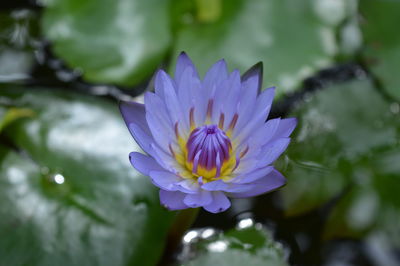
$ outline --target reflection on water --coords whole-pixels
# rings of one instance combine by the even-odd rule
[[[243,229],[248,228],[254,225],[254,223],[253,219],[249,218],[245,218],[247,219],[240,220],[237,225],[238,230],[239,229]]]
[[[55,175],[54,176],[54,181],[58,184],[63,184],[65,180],[64,176],[60,175],[62,174],[57,174]]]
[[[208,245],[207,247],[210,252],[223,252],[227,249],[228,245],[226,241],[219,240],[214,242],[213,242]]]

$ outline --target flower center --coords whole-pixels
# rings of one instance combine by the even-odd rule
[[[218,178],[223,170],[224,163],[229,161],[232,147],[230,139],[226,136],[225,132],[220,129],[215,125],[204,125],[193,130],[190,135],[186,144],[187,153],[186,158],[186,165],[189,171],[190,171],[197,176],[201,176],[207,179]]]

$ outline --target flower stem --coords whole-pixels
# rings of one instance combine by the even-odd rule
[[[171,255],[176,251],[180,244],[182,240],[182,238],[185,233],[191,226],[194,222],[199,212],[199,208],[190,208],[179,211],[175,217],[175,219],[169,231],[167,239],[167,243],[162,261],[166,260],[171,259]]]

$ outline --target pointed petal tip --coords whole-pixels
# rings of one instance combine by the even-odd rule
[[[290,118],[286,118],[286,120],[288,120],[291,125],[291,128],[290,135],[297,126],[298,124],[298,118],[292,117]]]
[[[256,63],[253,67],[260,69],[261,69],[262,72],[263,68],[263,63],[264,62],[260,61]]]
[[[144,104],[139,103],[131,101],[125,101],[121,100],[118,102],[118,106],[121,114],[128,128],[131,123],[135,123],[135,122],[146,127],[145,123],[145,109]]]
[[[264,101],[269,104],[266,104],[266,106],[271,105],[275,96],[276,87],[271,87],[264,89],[258,96],[258,98],[262,99],[262,101]]]
[[[213,65],[216,65],[224,67],[227,69],[227,64],[225,59],[223,58],[219,60]]]
[[[242,82],[254,77],[258,77],[259,80],[258,85],[258,89],[261,90],[262,81],[263,75],[263,65],[262,61],[260,61],[254,65],[247,70],[242,76],[241,78]]]
[[[293,121],[294,126],[295,128],[298,124],[298,118],[293,117],[288,119],[292,119]]]
[[[150,102],[151,102],[150,98],[155,96],[155,93],[154,92],[146,91],[144,94],[144,99],[145,107],[148,108],[147,104]]]
[[[263,62],[261,61],[259,61],[248,69],[243,75],[243,77],[251,77],[249,76],[259,75],[263,73]]]
[[[175,75],[176,75],[180,76],[184,71],[187,67],[188,67],[192,68],[195,73],[196,74],[197,74],[197,70],[193,63],[193,62],[186,52],[184,51],[183,51],[178,55],[175,68]]]
[[[176,63],[176,65],[177,67],[180,63],[183,66],[185,66],[189,64],[190,64],[191,66],[192,62],[190,58],[185,51],[182,51],[178,56]],[[182,71],[185,69],[179,69]]]
[[[272,87],[267,88],[264,90],[269,92],[270,94],[271,92],[272,98],[275,98],[276,90],[277,89],[276,86],[272,86]]]
[[[234,75],[240,77],[240,70],[238,69],[234,69],[231,74],[232,75]]]
[[[161,78],[169,75],[165,72],[166,71],[162,69],[158,69],[156,72],[156,79],[157,77]]]
[[[118,102],[118,106],[121,113],[122,113],[122,115],[125,110],[125,108],[129,106],[130,104],[131,106],[133,102],[123,100],[119,100]]]

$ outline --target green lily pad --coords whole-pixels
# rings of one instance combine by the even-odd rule
[[[174,48],[174,59],[182,51],[186,51],[199,68],[200,73],[204,74],[211,64],[222,58],[226,59],[230,66],[244,71],[259,61],[264,61],[264,87],[277,86],[278,96],[291,91],[299,87],[301,81],[322,68],[330,65],[338,49],[338,45],[335,36],[335,30],[347,14],[347,5],[341,1],[320,1],[300,0],[302,1],[276,0],[264,1],[260,0],[248,1],[234,0],[236,1],[217,1],[222,5],[220,17],[214,22],[194,20],[201,15],[192,15],[193,22],[184,24],[181,30],[177,30],[177,42]],[[181,12],[182,22],[188,21],[188,12]],[[196,11],[204,13],[204,6],[200,5]],[[210,6],[210,12],[214,14],[215,6]]]
[[[288,265],[284,257],[284,252],[281,244],[274,241],[269,232],[257,226],[239,230],[232,230],[211,239],[205,240],[197,244],[197,249],[198,253],[196,257],[183,265],[188,266],[202,265],[241,266],[245,265],[252,266],[283,266]]]
[[[160,206],[157,189],[149,182],[148,178],[141,175],[131,167],[127,156],[130,151],[139,149],[130,136],[120,115],[116,104],[100,99],[77,94],[33,89],[26,91],[11,89],[1,91],[2,97],[7,97],[16,105],[21,105],[34,111],[36,116],[16,121],[2,132],[23,152],[8,151],[1,153],[0,170],[0,258],[0,265],[155,265],[160,257],[173,215]]]
[[[397,191],[400,186],[400,168],[397,162],[399,158],[400,117],[397,110],[381,96],[369,81],[356,81],[349,83],[335,86],[316,93],[311,100],[305,103],[290,116],[300,117],[298,129],[293,141],[288,150],[286,161],[281,161],[280,166],[288,179],[288,184],[282,191],[284,205],[287,216],[296,215],[309,211],[326,203],[344,191],[344,197],[335,205],[326,230],[326,235],[334,236],[346,234],[354,236],[361,235],[373,229],[386,227],[379,225],[380,220],[389,210],[400,215],[400,201],[397,195]]]
[[[168,1],[154,0],[145,1],[133,0],[123,0],[119,1],[107,0],[91,0],[87,1],[73,0],[42,0],[46,6],[42,23],[44,34],[53,44],[53,49],[57,56],[63,59],[72,67],[82,71],[84,78],[91,82],[104,83],[110,83],[125,86],[135,85],[150,76],[165,55],[170,43],[168,8]]]
[[[391,0],[364,0],[360,2],[360,10],[363,17],[363,23],[361,24],[365,41],[365,48],[363,51],[364,60],[383,88],[392,96],[400,101],[400,78],[397,71],[400,67],[400,38],[396,25],[400,25],[400,2]]]

